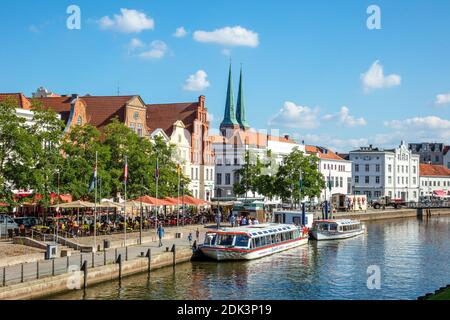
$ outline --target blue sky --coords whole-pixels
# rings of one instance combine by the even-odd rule
[[[213,117],[213,126],[217,128],[223,116],[229,60],[233,61],[235,92],[236,96],[240,63],[244,68],[247,114],[251,125],[258,130],[270,128],[294,135],[299,140],[344,151],[369,143],[382,146],[395,146],[403,139],[411,142],[428,141],[450,142],[450,2],[445,0],[425,1],[258,1],[254,0],[234,1],[211,0],[83,1],[44,0],[34,1],[2,1],[0,16],[0,32],[2,43],[0,50],[0,92],[23,92],[29,96],[39,85],[59,94],[78,94],[115,95],[119,85],[121,94],[140,94],[147,103],[195,101],[200,94],[206,95],[209,110]],[[70,30],[66,27],[67,7],[74,4],[81,8],[81,30]],[[366,22],[369,16],[366,11],[371,4],[378,5],[381,11],[381,30],[368,30]],[[186,31],[183,37],[174,36],[175,30],[182,27]]]

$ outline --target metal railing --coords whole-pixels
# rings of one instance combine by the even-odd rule
[[[94,253],[79,253],[69,256],[46,260],[42,260],[31,263],[26,263],[10,266],[0,267],[0,287],[4,287],[44,278],[66,274],[75,271],[80,270],[85,261],[89,269],[117,263],[118,257],[121,256],[124,261],[135,260],[133,259],[144,258],[150,247],[148,246],[139,246],[137,247],[126,247],[106,250]]]

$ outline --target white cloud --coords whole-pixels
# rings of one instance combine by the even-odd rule
[[[303,137],[303,139],[307,145],[316,145],[324,147],[329,148],[336,152],[346,152],[350,151],[354,149],[358,149],[359,147],[368,145],[370,139],[364,138],[357,138],[343,139],[332,136],[325,134],[319,134],[321,135],[313,134],[308,134]]]
[[[121,10],[121,14],[115,14],[113,18],[106,16],[100,19],[98,22],[102,30],[109,30],[121,32],[126,33],[139,33],[145,30],[153,30],[155,25],[154,21],[151,17],[147,17],[145,13],[135,10],[122,8]]]
[[[377,59],[371,66],[367,72],[361,75],[361,79],[365,92],[369,92],[370,90],[377,89],[387,88],[397,86],[401,84],[401,77],[396,74],[392,74],[385,77],[383,67]]]
[[[188,91],[201,91],[206,89],[210,87],[210,83],[207,79],[207,75],[205,71],[201,70],[199,70],[194,74],[189,76],[189,77],[186,81],[184,87],[183,85],[183,90]]]
[[[228,46],[240,46],[257,47],[259,44],[259,35],[255,32],[244,28],[240,26],[235,26],[233,27],[226,27],[212,31],[195,31],[193,36],[195,40],[199,42],[210,43],[215,43]]]
[[[450,104],[450,93],[446,93],[448,94],[440,94],[436,96],[436,99],[435,104],[441,106],[445,105]]]
[[[310,129],[317,128],[319,125],[318,114],[319,116],[320,111],[317,107],[313,109],[306,106],[299,106],[292,102],[287,101],[279,112],[273,117],[269,120],[268,125],[271,126],[281,126],[287,128],[297,128]]]
[[[329,114],[324,116],[323,119],[326,121],[335,121],[340,124],[350,127],[361,126],[365,126],[367,123],[365,119],[363,118],[354,118],[356,117],[350,115],[350,111],[347,107],[343,106],[337,114]]]
[[[450,120],[442,119],[436,116],[428,116],[426,117],[416,117],[403,120],[397,120],[387,121],[384,123],[386,127],[393,128],[393,129],[410,130],[424,129],[433,130],[450,130]]]
[[[139,48],[141,48],[145,47],[144,43],[139,39],[137,38],[133,38],[128,45],[128,47],[129,51],[133,51]]]
[[[183,28],[185,27],[179,27],[179,29],[178,27],[173,35],[174,37],[181,38],[185,37],[187,35],[187,31]]]
[[[154,40],[150,45],[150,49],[139,54],[139,57],[145,59],[159,59],[164,57],[168,49],[168,48],[165,42],[158,40]]]

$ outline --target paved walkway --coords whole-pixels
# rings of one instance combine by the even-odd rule
[[[173,239],[163,240],[163,245],[161,248],[158,241],[140,245],[107,250],[102,252],[81,254],[83,253],[77,253],[69,257],[63,258],[59,258],[52,260],[43,260],[38,262],[1,268],[0,273],[0,288],[3,284],[3,272],[5,272],[5,277],[6,285],[10,285],[22,282],[22,277],[24,282],[54,275],[60,275],[66,273],[70,270],[79,268],[86,261],[89,268],[102,266],[106,264],[114,263],[120,254],[122,257],[123,261],[141,258],[150,248],[152,256],[166,252],[168,247],[169,252],[174,244],[178,247],[189,248],[191,245],[187,239],[188,234],[184,234],[183,239]],[[195,225],[195,229],[189,228],[178,229],[179,231],[184,230],[193,230],[193,243],[196,239],[195,230],[198,228]],[[202,229],[199,238],[200,243],[204,242],[205,229]]]

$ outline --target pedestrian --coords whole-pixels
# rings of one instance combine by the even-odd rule
[[[199,240],[200,233],[198,228],[197,227],[196,234],[196,238],[198,242]]]
[[[188,238],[188,240],[191,247],[192,241],[192,237],[193,239],[192,233],[189,233]]]
[[[158,227],[157,232],[159,239],[159,247],[162,247],[163,246],[162,239],[164,236],[164,232],[165,234],[164,228],[163,228],[161,223]]]

